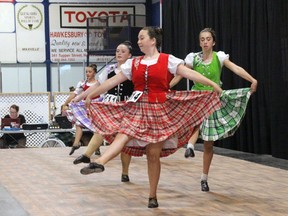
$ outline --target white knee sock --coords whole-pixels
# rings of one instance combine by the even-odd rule
[[[202,181],[207,181],[208,179],[208,174],[206,174],[202,173],[201,177],[201,181],[204,180]]]
[[[194,151],[194,145],[192,143],[188,143],[187,146],[187,148],[192,148]]]

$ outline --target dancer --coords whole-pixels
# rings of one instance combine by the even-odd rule
[[[107,80],[87,96],[85,103],[89,109],[91,118],[96,131],[104,136],[108,142],[113,141],[103,155],[87,166],[81,169],[81,174],[87,174],[104,171],[104,165],[120,153],[123,148],[124,152],[134,156],[141,156],[145,153],[147,157],[148,172],[150,189],[149,193],[148,208],[158,208],[157,191],[161,168],[160,157],[167,156],[174,153],[185,144],[192,134],[194,126],[198,125],[216,109],[220,106],[218,95],[222,90],[218,85],[196,72],[184,66],[183,61],[169,54],[159,53],[158,48],[160,47],[162,39],[162,32],[161,28],[145,27],[138,33],[138,46],[145,55],[133,59],[129,59],[121,67],[121,72],[115,76]],[[134,87],[134,91],[128,102],[108,103],[103,103],[91,102],[90,98],[100,95],[120,83],[128,79],[133,81]],[[216,92],[169,91],[169,83],[176,73],[187,78],[213,87]],[[88,88],[86,93],[90,93]],[[129,145],[125,146],[129,141]]]
[[[81,145],[80,141],[83,135],[83,126],[79,122],[75,121],[74,114],[69,111],[68,106],[71,101],[78,95],[83,93],[85,90],[94,85],[99,86],[99,82],[95,79],[95,76],[97,72],[97,65],[93,64],[92,64],[87,67],[86,68],[86,80],[84,81],[80,81],[77,85],[76,90],[70,94],[70,95],[62,106],[66,111],[65,112],[68,118],[71,122],[76,124],[76,128],[75,137],[73,144],[70,151],[69,155],[73,154],[75,150],[79,149]],[[90,140],[92,136],[93,135],[90,135]],[[98,98],[100,97],[95,97]]]
[[[214,141],[222,139],[233,135],[238,128],[244,116],[250,95],[256,91],[257,87],[257,80],[250,75],[241,67],[240,67],[229,60],[229,55],[222,51],[216,52],[212,50],[216,42],[216,35],[214,30],[210,28],[204,28],[199,35],[199,41],[202,51],[197,53],[191,53],[186,56],[185,61],[187,67],[191,68],[216,83],[220,86],[221,82],[220,79],[222,66],[225,66],[237,75],[250,82],[252,82],[250,88],[238,89],[223,91],[220,99],[222,105],[220,109],[215,112],[206,120],[200,125],[200,136],[199,133],[199,127],[189,140],[185,154],[186,158],[195,156],[194,151],[194,146],[197,141],[198,137],[204,139],[203,170],[201,177],[201,190],[206,192],[209,191],[208,180],[208,174],[213,156],[213,147]],[[197,82],[193,85],[192,90],[214,90],[210,87]],[[175,80],[175,84],[179,81]]]
[[[98,79],[99,82],[102,83],[109,78],[110,78],[117,74],[121,71],[121,65],[125,63],[127,59],[132,58],[132,47],[130,41],[125,41],[117,46],[115,56],[117,62],[116,64],[108,65],[104,71],[100,75]],[[127,99],[131,95],[133,91],[133,84],[130,80],[126,80],[126,81],[118,85],[114,88],[108,91],[105,97],[108,101],[123,101]],[[86,163],[90,163],[90,158],[95,151],[95,150],[99,148],[103,141],[103,137],[100,134],[94,133],[93,137],[92,137],[84,154],[83,154],[74,160],[73,164]],[[122,169],[121,182],[130,182],[129,175],[129,167],[131,159],[131,156],[122,152],[121,155]],[[72,106],[73,108],[73,103]]]

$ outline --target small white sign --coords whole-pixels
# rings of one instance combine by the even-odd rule
[[[126,102],[134,102],[138,101],[138,99],[142,96],[143,92],[141,91],[134,91],[130,97]]]
[[[110,94],[106,94],[104,97],[103,103],[104,102],[113,102],[113,103],[117,102],[117,96]]]
[[[46,59],[45,36],[44,8],[43,4],[39,3],[34,4],[16,3],[16,28],[17,50],[17,58],[19,62],[44,62]]]

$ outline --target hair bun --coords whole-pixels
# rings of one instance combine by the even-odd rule
[[[132,43],[128,40],[127,40],[122,43],[128,45],[132,46]]]

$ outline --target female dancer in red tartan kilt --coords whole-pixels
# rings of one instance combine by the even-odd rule
[[[135,156],[147,155],[148,172],[150,187],[148,206],[150,208],[154,208],[158,207],[157,196],[157,188],[160,176],[160,157],[170,155],[186,144],[193,132],[194,127],[198,125],[215,110],[220,107],[219,97],[217,96],[223,91],[220,87],[200,74],[184,66],[182,60],[168,54],[159,53],[158,48],[160,47],[162,39],[162,32],[161,28],[145,27],[138,33],[138,44],[144,56],[128,60],[121,67],[121,72],[106,81],[93,91],[86,90],[86,105],[89,109],[89,113],[96,131],[104,136],[105,139],[112,143],[103,155],[87,166],[81,169],[81,174],[87,174],[104,171],[104,165],[120,153],[122,149],[126,153]],[[134,91],[129,101],[116,103],[102,102],[91,102],[90,98],[92,98],[105,92],[127,79],[132,80],[134,87]],[[215,92],[169,91],[169,83],[176,74],[180,75],[187,78],[213,87]],[[77,97],[75,101],[80,100]]]

